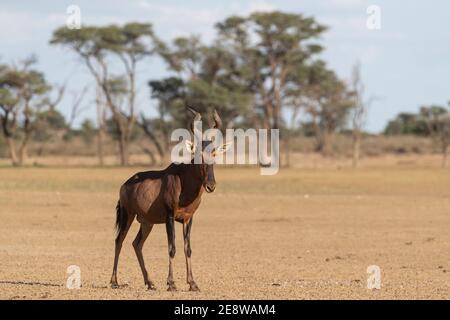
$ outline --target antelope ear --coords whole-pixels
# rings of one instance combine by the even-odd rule
[[[215,150],[216,155],[219,154],[225,153],[231,146],[234,143],[232,142],[228,142],[224,144],[223,144]]]
[[[191,153],[194,154],[195,152],[195,148],[196,150],[195,144],[189,140],[186,140],[185,142],[187,150]]]

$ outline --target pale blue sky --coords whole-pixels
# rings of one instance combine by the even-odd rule
[[[256,10],[278,10],[296,12],[314,16],[318,21],[329,26],[330,30],[324,35],[321,41],[326,48],[323,57],[342,78],[348,79],[355,60],[362,61],[363,76],[367,89],[367,94],[383,97],[371,106],[367,127],[371,132],[381,131],[388,120],[401,111],[416,111],[420,105],[433,103],[446,104],[450,96],[450,2],[442,0],[426,1],[375,0],[371,1],[358,0],[236,1],[220,1],[130,0],[126,1],[110,0],[32,1],[0,0],[0,62],[16,61],[32,53],[39,57],[37,68],[45,72],[51,83],[60,83],[69,78],[69,90],[79,90],[86,85],[93,87],[93,81],[73,54],[60,48],[47,45],[53,30],[65,24],[67,5],[74,4],[81,6],[82,24],[98,24],[121,23],[134,20],[152,23],[158,35],[165,40],[181,35],[200,34],[205,42],[214,37],[214,23],[232,14],[247,14]],[[166,75],[165,65],[156,57],[144,61],[139,71],[140,93],[138,100],[140,110],[151,113],[152,105],[146,84],[147,80],[160,78]],[[373,3],[381,8],[381,30],[369,30],[366,26],[366,8]],[[71,98],[68,94],[62,104],[62,111],[67,115]],[[92,106],[83,116],[94,117],[95,112]],[[91,101],[92,91],[87,103]]]

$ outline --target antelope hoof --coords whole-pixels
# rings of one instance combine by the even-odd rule
[[[199,292],[200,290],[198,286],[197,286],[195,282],[192,282],[188,285],[190,285],[189,291],[195,292]]]
[[[114,289],[119,289],[124,288],[129,286],[127,284],[119,285],[117,282],[113,283],[115,282],[111,283],[111,288]]]
[[[150,281],[150,282],[147,283],[147,289],[150,290],[156,290],[156,288],[154,284]]]
[[[178,290],[177,289],[175,285],[175,283],[168,283],[168,287],[167,291],[173,292]]]

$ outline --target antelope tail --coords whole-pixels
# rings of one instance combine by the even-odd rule
[[[120,200],[119,200],[116,207],[116,220],[115,224],[116,236],[116,240],[120,234],[124,229],[126,227],[127,221],[127,215],[126,211],[122,208],[120,204]]]

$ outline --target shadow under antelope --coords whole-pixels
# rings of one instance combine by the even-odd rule
[[[212,142],[200,140],[202,150],[197,150],[195,144],[190,141],[186,141],[186,146],[193,156],[197,152],[201,152],[202,162],[198,164],[194,163],[194,157],[188,164],[170,164],[165,170],[141,172],[134,175],[123,184],[120,189],[120,197],[116,209],[116,225],[117,233],[115,241],[115,256],[111,284],[111,288],[119,288],[117,280],[117,266],[122,244],[135,217],[140,224],[140,229],[133,242],[133,246],[143,275],[145,285],[151,290],[156,289],[146,269],[142,252],[143,245],[155,224],[165,224],[168,239],[169,267],[167,282],[169,291],[175,291],[176,287],[173,278],[173,261],[176,252],[175,243],[175,232],[174,221],[183,223],[184,252],[186,260],[187,280],[191,291],[199,291],[192,274],[190,236],[193,218],[194,214],[199,207],[203,190],[209,193],[214,192],[216,185],[214,174],[214,168],[212,159],[218,154],[226,151],[230,144],[224,144],[217,148],[205,148]],[[201,121],[201,115],[193,109],[188,108],[195,116],[190,127],[193,134],[197,135],[194,125],[194,121]],[[214,110],[212,128],[220,129],[222,123],[218,114]]]

